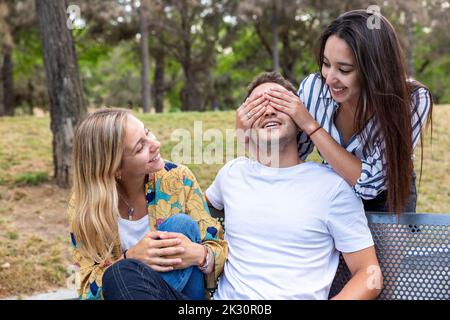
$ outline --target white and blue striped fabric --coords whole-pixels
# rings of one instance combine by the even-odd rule
[[[362,170],[359,178],[353,188],[356,194],[363,199],[367,200],[375,198],[379,193],[386,189],[385,184],[385,174],[383,170],[385,159],[382,154],[383,146],[384,142],[380,133],[378,132],[376,124],[372,119],[368,121],[366,126],[361,134],[353,136],[346,145],[334,122],[334,118],[339,107],[338,103],[333,100],[329,87],[323,82],[320,73],[315,73],[310,75],[302,81],[298,90],[298,94],[301,100],[308,110],[319,124],[343,147],[362,161]],[[424,88],[418,88],[412,92],[412,109],[413,147],[415,148],[420,138],[421,128],[424,127],[431,104],[431,97],[429,91]],[[313,150],[314,144],[305,133],[301,132],[298,137],[298,144],[299,156],[304,161]],[[363,150],[363,137],[375,137],[368,150]],[[323,163],[328,165],[324,158]]]

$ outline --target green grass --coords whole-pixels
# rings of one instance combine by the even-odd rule
[[[19,236],[16,232],[12,232],[10,231],[6,233],[6,238],[10,239],[11,240],[16,240],[20,237]]]
[[[10,239],[6,236],[2,236],[0,231],[0,259],[1,265],[8,263],[10,267],[0,269],[0,297],[12,295],[26,295],[31,294],[36,291],[45,291],[51,288],[56,288],[64,285],[67,275],[66,262],[64,258],[64,254],[65,249],[64,245],[55,241],[48,241],[36,236],[25,235],[19,239]]]
[[[49,118],[39,118],[27,116],[21,117],[8,117],[0,118],[0,180],[5,184],[14,184],[16,176],[27,172],[45,172],[49,175],[53,173],[52,164],[52,139]]]
[[[41,183],[48,181],[48,174],[49,173],[40,171],[41,172],[28,172],[21,174],[17,175],[15,178],[15,184],[18,185],[38,185]]]

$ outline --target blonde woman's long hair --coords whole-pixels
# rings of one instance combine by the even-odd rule
[[[124,149],[125,129],[129,110],[108,108],[99,110],[88,115],[80,124],[76,131],[73,149],[73,185],[74,215],[72,221],[72,230],[78,244],[80,253],[91,258],[97,263],[101,263],[111,258],[114,245],[119,238],[118,231],[118,216],[119,218],[117,184],[115,174],[120,167]]]

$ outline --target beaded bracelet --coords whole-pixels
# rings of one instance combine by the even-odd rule
[[[204,246],[204,247],[206,251],[206,255],[205,262],[201,265],[198,266],[199,269],[203,272],[204,272],[208,269],[209,265],[210,255],[210,251],[208,247],[206,246]]]

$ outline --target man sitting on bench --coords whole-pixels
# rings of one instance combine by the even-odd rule
[[[274,109],[264,97],[264,92],[270,88],[287,89],[295,94],[295,88],[277,73],[263,73],[250,84],[248,92],[248,103],[258,103],[264,111],[252,127],[248,145],[255,160],[243,157],[230,161],[219,171],[215,180],[205,193],[210,204],[217,209],[225,211],[225,237],[229,246],[229,255],[213,299],[327,299],[331,285],[337,269],[340,250],[353,277],[334,299],[375,299],[381,291],[382,277],[361,200],[354,193],[349,185],[337,174],[326,166],[311,162],[305,162],[299,159],[296,137],[299,130],[292,119],[287,115]],[[262,152],[267,147],[266,154]]]

